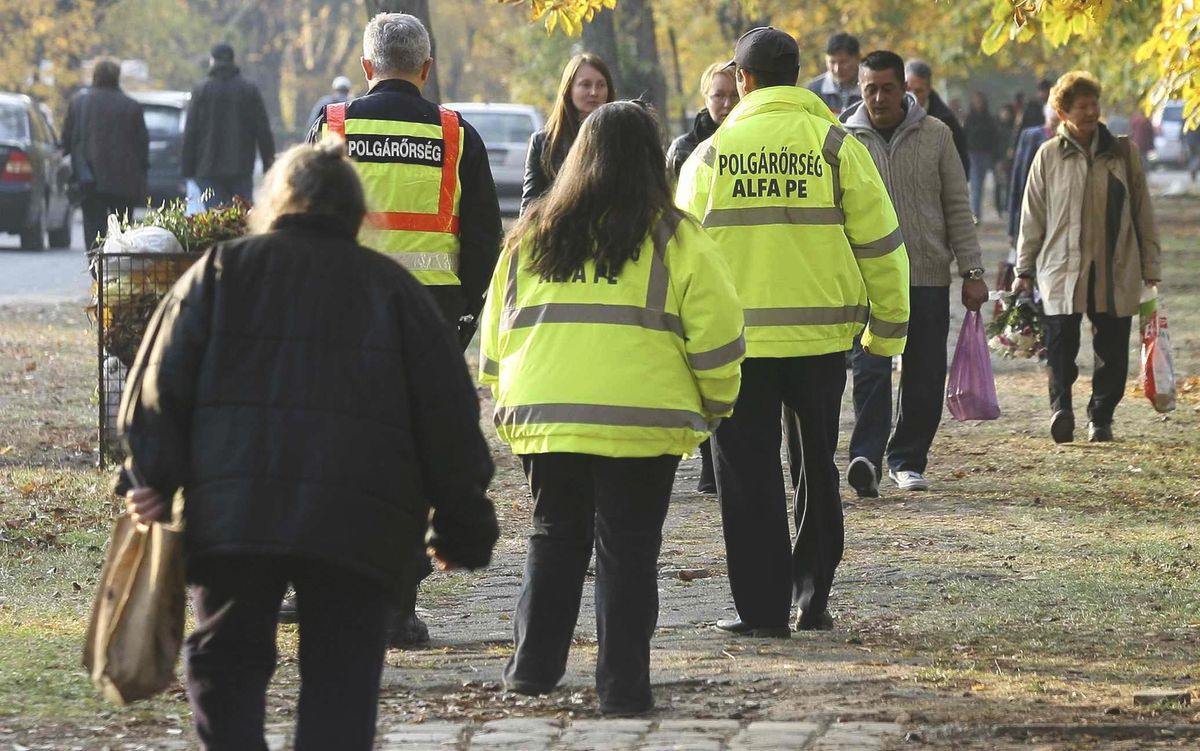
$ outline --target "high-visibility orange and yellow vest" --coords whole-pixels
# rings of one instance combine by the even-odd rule
[[[346,118],[347,103],[329,104],[325,110],[325,132],[338,134],[346,140],[347,151],[362,181],[369,210],[358,240],[364,245],[394,257],[425,285],[459,285],[459,215],[461,192],[458,176],[463,130],[457,113],[440,107],[441,124],[362,118]]]

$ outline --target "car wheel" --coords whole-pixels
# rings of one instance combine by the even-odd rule
[[[28,227],[20,232],[20,245],[23,250],[41,250],[45,248],[46,232],[46,215],[48,208],[44,202],[33,226]]]
[[[69,202],[64,213],[63,223],[60,228],[47,230],[48,240],[50,247],[54,248],[69,249],[72,241],[72,218],[73,210]]]

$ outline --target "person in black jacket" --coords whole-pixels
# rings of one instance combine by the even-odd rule
[[[94,66],[92,87],[81,92],[71,100],[64,123],[62,137],[64,153],[70,156],[75,180],[80,185],[85,247],[90,248],[105,231],[105,224],[110,214],[127,215],[135,206],[143,204],[147,195],[147,174],[149,166],[149,138],[141,105],[123,92],[119,86],[120,66],[115,61],[101,60]]]
[[[201,190],[210,193],[205,202],[205,208],[229,204],[235,196],[249,203],[253,203],[253,176],[256,148],[261,158],[263,170],[269,170],[274,159],[275,146],[262,96],[255,84],[243,78],[234,61],[234,52],[230,44],[218,43],[212,47],[208,79],[193,89],[187,111],[182,149],[182,173],[185,178],[193,178]]]
[[[600,106],[616,100],[616,91],[609,68],[599,56],[588,53],[573,56],[565,67],[561,77],[554,106],[545,128],[532,135],[528,152],[519,213],[524,214],[529,204],[548,190],[572,145],[585,118]]]
[[[254,223],[262,233],[215,246],[193,265],[163,299],[147,330],[124,393],[119,422],[129,457],[117,486],[136,522],[161,521],[176,490],[182,493],[187,568],[197,626],[185,641],[186,681],[197,731],[204,749],[264,749],[265,692],[276,663],[276,615],[290,580],[298,598],[301,685],[295,745],[297,749],[372,749],[390,605],[412,576],[416,552],[428,547],[445,568],[487,566],[499,529],[486,489],[494,468],[479,426],[478,398],[456,341],[428,292],[402,267],[354,241],[366,208],[361,186],[339,143],[296,146],[268,173]]]
[[[676,181],[683,164],[699,144],[712,136],[739,100],[732,68],[726,68],[726,61],[711,64],[703,73],[700,84],[700,91],[704,99],[704,106],[696,115],[692,130],[676,138],[671,144],[667,152],[667,164],[670,177]]]
[[[909,60],[905,66],[905,82],[907,90],[914,95],[927,114],[943,122],[950,128],[955,148],[963,165],[964,173],[970,178],[970,163],[965,132],[956,115],[932,87],[932,70],[929,64],[921,60]]]

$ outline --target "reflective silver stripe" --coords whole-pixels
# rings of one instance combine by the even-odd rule
[[[669,287],[669,271],[666,265],[666,250],[682,218],[679,212],[672,212],[657,220],[650,231],[654,250],[651,260],[647,286],[646,308],[658,311],[665,311]]]
[[[868,310],[866,306],[851,305],[840,307],[757,308],[744,310],[746,326],[834,325],[846,323],[865,323],[868,318]]]
[[[639,306],[583,303],[548,303],[503,311],[501,319],[501,331],[552,323],[576,323],[630,325],[652,330],[672,332],[682,338],[684,334],[682,323],[678,316],[658,310],[650,310]]]
[[[838,207],[842,206],[842,192],[840,180],[840,159],[839,152],[846,135],[845,131],[837,126],[831,126],[827,132],[822,149],[822,155],[831,174],[834,205]]]
[[[844,212],[838,207],[753,207],[745,208],[713,209],[704,216],[703,226],[707,228],[734,226],[756,226],[776,224],[821,225],[839,225],[844,223]]]
[[[671,429],[686,428],[701,432],[707,432],[708,426],[703,416],[687,410],[626,406],[558,403],[511,406],[497,406],[494,415],[495,425],[509,427],[553,423],[566,423],[613,426],[663,428]]]
[[[493,376],[498,376],[498,363],[484,356],[481,356],[480,361],[480,369],[482,373]]]
[[[882,257],[891,253],[899,248],[904,243],[900,228],[898,226],[894,231],[883,237],[871,242],[860,245],[852,243],[852,249],[856,258],[862,259]]]
[[[705,398],[701,400],[705,410],[712,414],[722,414],[730,411],[734,408],[734,403],[725,403]]]
[[[871,318],[869,325],[871,333],[876,336],[887,338],[901,338],[907,336],[908,322],[896,323],[886,321],[876,318]]]
[[[705,352],[689,354],[687,359],[694,370],[708,370],[718,368],[736,361],[746,353],[746,345],[744,332],[734,340],[717,348]]]
[[[433,253],[397,251],[388,254],[410,271],[445,271],[458,273],[458,253]]]
[[[519,256],[516,247],[514,247],[510,256],[504,304],[505,310],[511,310],[516,308],[517,304],[517,281],[519,270]]]

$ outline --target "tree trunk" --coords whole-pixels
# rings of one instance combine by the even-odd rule
[[[623,41],[628,48],[622,61],[623,87],[622,98],[639,98],[652,104],[662,116],[666,117],[667,86],[660,60],[657,44],[654,14],[649,0],[622,0],[617,11]]]
[[[582,39],[584,51],[597,55],[608,65],[613,78],[616,96],[623,97],[627,96],[620,62],[614,16],[614,11],[605,9],[596,13],[592,21],[583,25]]]
[[[401,12],[413,15],[420,19],[430,33],[431,47],[431,53],[435,61],[423,91],[423,96],[428,100],[436,103],[441,101],[438,73],[436,46],[436,39],[432,26],[429,0],[364,0],[365,8],[369,19],[382,12]]]

